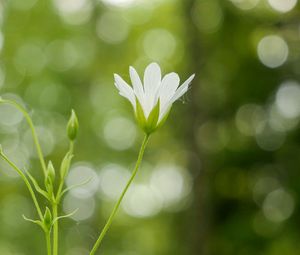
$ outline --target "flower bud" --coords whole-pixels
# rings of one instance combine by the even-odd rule
[[[78,131],[79,125],[78,120],[76,114],[74,110],[72,110],[70,119],[69,120],[67,126],[67,133],[70,140],[73,141],[76,139]]]
[[[52,224],[52,215],[50,210],[47,206],[46,209],[44,216],[44,224],[48,231],[49,229],[50,231]]]
[[[53,183],[50,175],[48,174],[45,180],[45,186],[48,193],[51,198],[53,194]]]
[[[53,165],[51,161],[49,161],[47,168],[47,175],[49,175],[53,183],[55,180],[55,170]]]
[[[60,169],[61,178],[63,179],[67,176],[73,156],[69,151],[65,156],[63,160],[62,161]]]

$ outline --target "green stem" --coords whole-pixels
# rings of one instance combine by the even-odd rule
[[[13,106],[19,110],[24,116],[31,130],[33,138],[36,148],[39,158],[45,177],[46,175],[46,165],[42,151],[37,135],[36,131],[35,129],[31,118],[27,111],[19,104],[16,102],[10,100],[4,99],[0,99],[0,103],[8,104]]]
[[[30,183],[24,173],[11,161],[10,161],[8,157],[1,152],[0,155],[14,170],[18,173],[25,183],[30,193],[36,208],[39,216],[42,221],[43,219],[43,215],[41,211],[40,207],[34,192],[32,188]]]
[[[110,227],[123,199],[126,193],[134,179],[139,169],[140,165],[142,161],[146,146],[149,140],[149,135],[146,135],[142,144],[136,164],[133,172],[123,191],[114,208],[102,231],[99,236],[90,253],[90,255],[95,255],[100,246],[101,243],[106,234]]]
[[[50,231],[46,232],[45,232],[47,247],[47,255],[52,255],[51,252],[51,238]]]
[[[58,190],[56,196],[56,200],[58,204],[61,196],[61,194],[65,181],[64,178],[63,180],[60,180],[60,182]],[[74,150],[74,142],[72,141],[70,141],[69,151],[68,152],[72,154]]]
[[[55,200],[52,204],[52,207],[53,219],[56,219],[58,216],[58,205],[60,202],[61,194],[65,180],[60,180],[60,183]],[[53,255],[58,255],[58,238],[59,228],[59,224],[58,220],[56,220],[53,225]],[[74,147],[74,142],[72,141],[70,141],[70,145],[69,152],[72,153],[73,153]]]
[[[53,255],[58,255],[58,221],[55,221],[54,225],[53,226]],[[52,206],[52,209],[53,219],[56,219],[58,216],[58,207],[56,203],[55,202]]]

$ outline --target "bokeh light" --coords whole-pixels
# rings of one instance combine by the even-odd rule
[[[131,187],[124,201],[123,206],[124,210],[131,216],[141,218],[146,217],[150,217],[154,216],[159,213],[162,208],[163,204],[163,200],[160,194],[154,189],[147,185],[141,184],[136,184]]]
[[[298,82],[294,81],[287,81],[283,83],[282,83],[276,94],[276,105],[283,116],[287,118],[298,118],[300,115],[300,85]]]
[[[148,31],[145,35],[143,40],[143,44],[144,50],[149,59],[156,61],[161,61],[166,59],[170,59],[172,57],[176,50],[176,44],[177,44],[176,40],[172,34],[167,30],[161,29],[153,29],[155,30]]]
[[[259,43],[257,49],[258,56],[261,62],[266,66],[270,68],[276,68],[284,64],[288,58],[289,50],[288,46],[284,39],[282,37],[275,35],[269,35],[262,38]]]
[[[243,10],[248,10],[252,9],[256,7],[260,1],[261,0],[230,0],[235,6]]]
[[[105,13],[98,19],[96,30],[98,37],[103,40],[105,42],[111,44],[116,44],[120,43],[126,39],[128,35],[130,27],[124,18],[117,12],[110,11]]]
[[[103,135],[106,142],[109,146],[110,147],[116,150],[123,150],[128,149],[134,144],[136,137],[136,133],[137,133],[135,124],[131,121],[125,118],[121,117],[116,117],[107,121],[107,122],[104,127]]]
[[[293,197],[287,192],[286,191],[282,189],[278,189],[268,194],[264,202],[263,207],[263,211],[266,218],[272,221],[276,222],[280,222],[288,219],[292,214],[294,210],[295,204]]]
[[[79,25],[88,22],[91,16],[92,12],[92,1],[90,0],[53,0],[58,12],[66,23],[73,25]]]
[[[99,189],[101,196],[101,198],[105,198],[115,200],[117,200],[121,193],[127,182],[130,177],[130,172],[125,168],[119,165],[113,164],[109,164],[105,166],[100,170],[99,179],[100,183],[99,184]]]
[[[87,198],[80,198],[76,197],[69,193],[64,199],[63,204],[63,209],[66,215],[75,211],[77,212],[75,214],[71,216],[71,218],[77,221],[81,221],[89,219],[94,213],[95,209],[95,202],[94,198],[91,197]]]
[[[279,12],[281,12],[283,13],[291,11],[297,4],[298,0],[268,0],[268,2],[273,9]]]
[[[88,198],[93,196],[96,192],[98,188],[99,183],[98,178],[98,176],[94,169],[89,164],[85,163],[81,163],[79,162],[71,168],[70,173],[67,179],[66,183],[68,188],[70,188],[75,185],[81,185],[69,191],[74,197],[83,198]]]

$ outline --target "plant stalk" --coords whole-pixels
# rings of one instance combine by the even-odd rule
[[[58,236],[59,232],[58,227],[58,221],[55,221],[55,222],[53,226],[53,255],[58,255]],[[58,216],[58,207],[56,203],[55,202],[52,206],[52,213],[53,219],[56,219]]]
[[[13,106],[21,112],[24,116],[29,126],[30,127],[34,142],[39,158],[43,171],[43,172],[46,177],[46,165],[42,151],[37,135],[36,131],[31,118],[27,111],[21,105],[16,102],[10,100],[4,99],[0,99],[0,103],[8,104]]]
[[[46,238],[47,250],[47,255],[52,255],[51,246],[51,236],[50,231],[46,232],[45,233]]]
[[[36,197],[34,192],[32,188],[30,183],[24,173],[3,153],[1,151],[0,155],[19,175],[22,178],[26,185],[30,193],[35,206],[38,213],[40,219],[43,220],[43,215]]]
[[[102,241],[110,227],[117,212],[124,197],[135,177],[139,169],[140,165],[142,161],[146,146],[149,140],[149,135],[146,135],[141,146],[136,164],[133,172],[124,189],[121,194],[121,195],[118,200],[104,227],[92,249],[90,253],[90,255],[95,255],[100,246]]]

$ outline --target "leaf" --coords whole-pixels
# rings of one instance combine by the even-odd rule
[[[67,192],[75,188],[81,187],[82,186],[88,183],[92,180],[92,177],[88,179],[81,183],[69,186],[69,187],[63,190],[60,196],[60,198]]]
[[[22,216],[24,220],[38,225],[42,228],[44,229],[44,224],[39,220],[33,220],[28,218],[24,215],[22,215]]]
[[[73,153],[72,155],[70,152],[67,152],[67,153],[62,161],[60,170],[61,178],[63,181],[67,175],[68,172],[70,167],[71,161],[73,157]]]
[[[49,200],[50,200],[50,199],[47,192],[42,189],[37,182],[33,176],[27,171],[26,172],[26,173],[29,177],[35,188],[38,193],[39,193]]]
[[[72,212],[69,214],[57,217],[53,220],[52,224],[53,224],[57,221],[61,219],[68,218],[74,215],[78,210],[78,208],[76,209]]]

